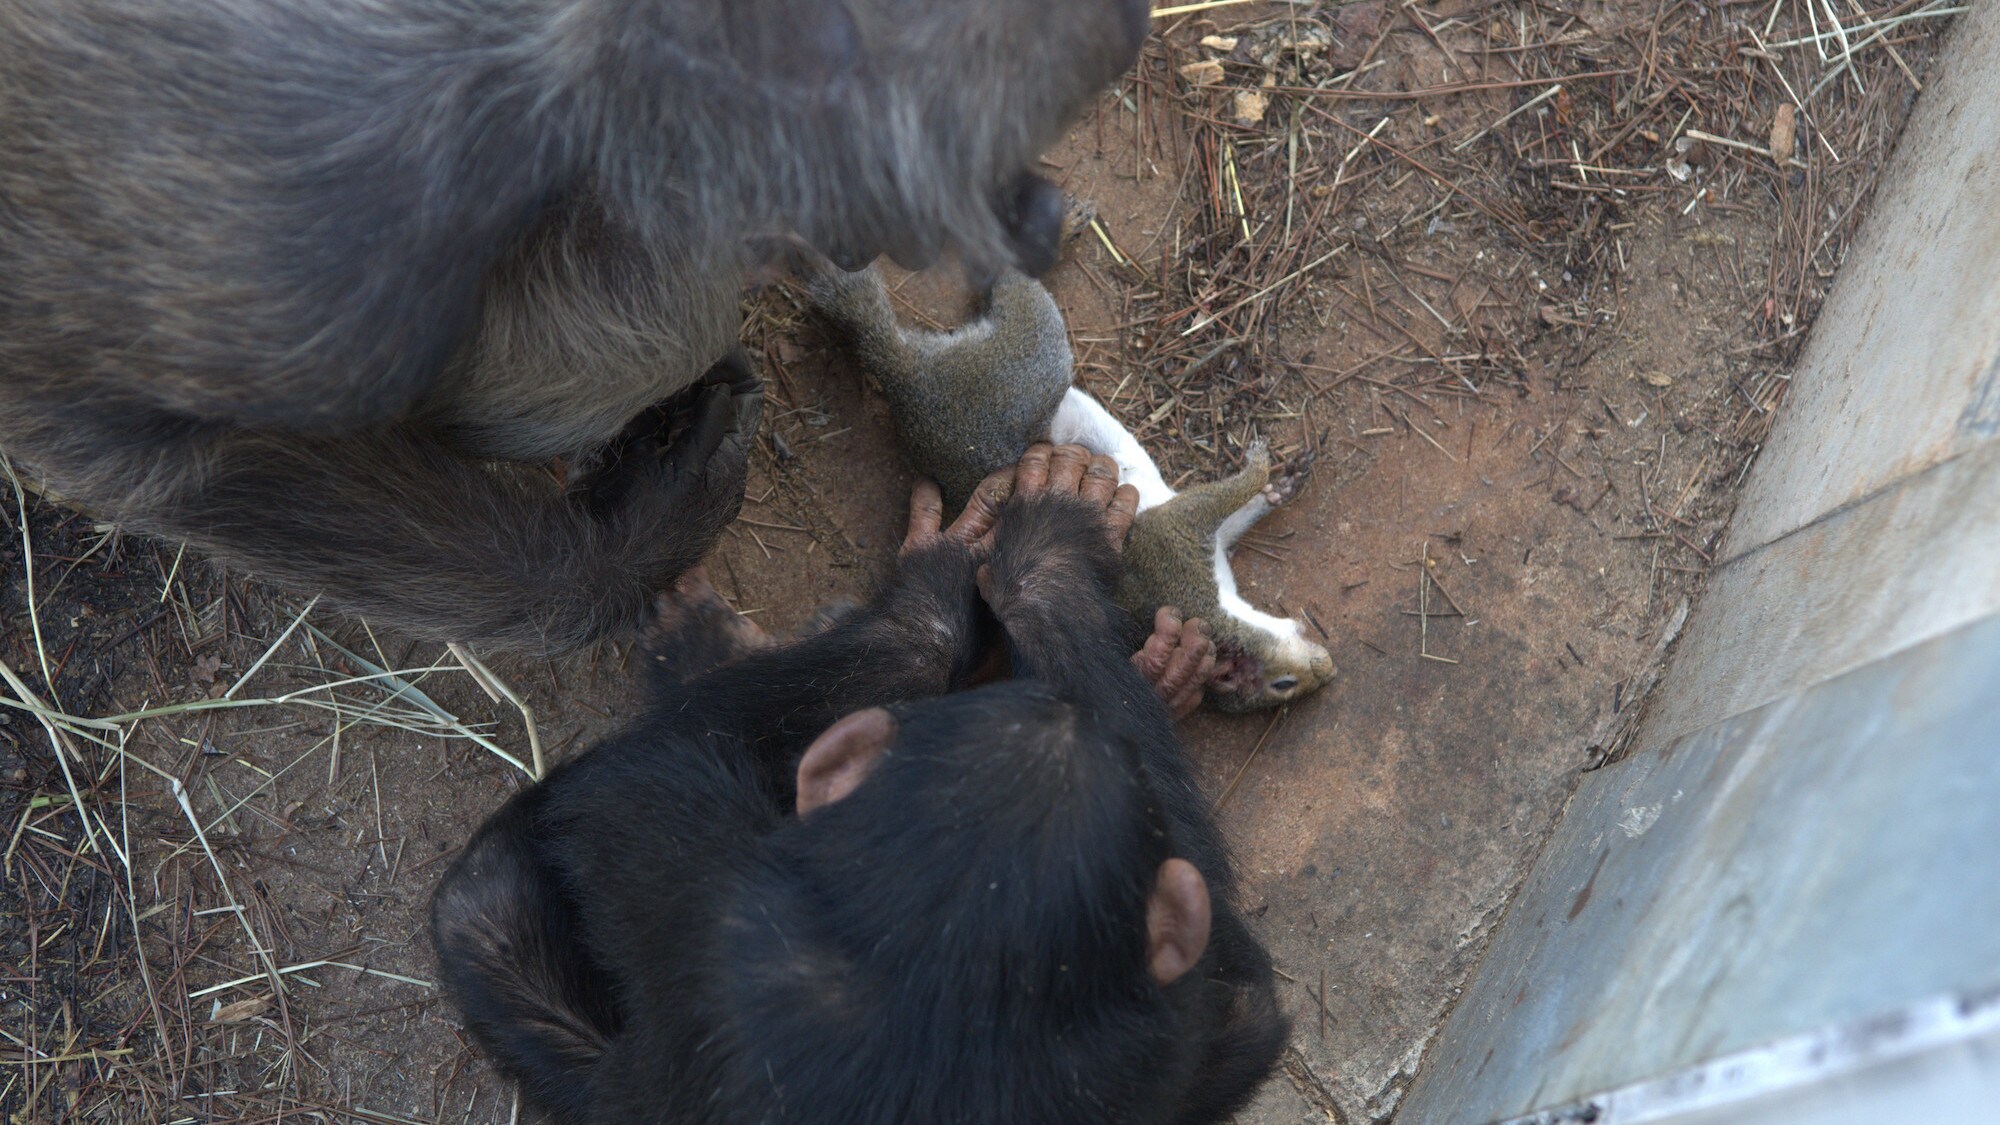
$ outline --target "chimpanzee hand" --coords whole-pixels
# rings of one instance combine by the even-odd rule
[[[1198,708],[1216,664],[1216,649],[1205,622],[1200,617],[1183,621],[1176,607],[1162,606],[1156,612],[1153,630],[1139,651],[1132,655],[1131,663],[1152,687],[1175,719],[1184,718]]]
[[[655,542],[661,565],[672,571],[655,576],[663,583],[701,555],[739,511],[743,497],[749,446],[761,418],[762,386],[744,353],[736,351],[725,357],[690,388],[640,414],[610,446],[601,465],[574,486],[575,495],[592,515],[643,553]]]
[[[1139,493],[1134,485],[1120,483],[1116,460],[1104,455],[1093,455],[1083,446],[1036,443],[1025,452],[1013,475],[1012,495],[1020,500],[1045,495],[1078,498],[1089,510],[1102,514],[1107,540],[1114,551],[1121,551],[1136,514]]]
[[[919,481],[913,491],[909,529],[902,549],[905,553],[943,538],[990,548],[1002,509],[1012,497],[1051,494],[1077,497],[1105,514],[1107,534],[1114,550],[1121,550],[1136,513],[1139,493],[1133,485],[1119,485],[1116,461],[1106,456],[1093,456],[1083,446],[1036,443],[1025,452],[1020,462],[991,474],[977,486],[964,509],[950,526],[942,529],[942,500],[936,484],[927,480]]]
[[[992,546],[992,534],[1002,508],[1013,493],[1017,466],[1008,466],[987,476],[974,490],[964,508],[948,527],[942,527],[943,503],[941,491],[935,481],[920,478],[913,488],[909,524],[901,550],[904,555],[945,541],[985,550]]]
[[[990,547],[992,530],[1000,507],[1011,490],[1015,467],[1009,467],[982,480],[962,512],[949,526],[943,526],[943,499],[938,483],[927,478],[918,480],[913,488],[906,535],[898,553],[903,556],[944,543],[979,548]]]

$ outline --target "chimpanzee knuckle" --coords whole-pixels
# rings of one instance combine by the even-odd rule
[[[717,510],[726,513],[725,521],[734,519],[744,499],[748,467],[747,458],[739,455],[711,463],[702,480],[702,490]]]
[[[761,385],[753,390],[736,394],[734,399],[735,409],[733,432],[745,445],[755,435],[761,424],[763,397]]]

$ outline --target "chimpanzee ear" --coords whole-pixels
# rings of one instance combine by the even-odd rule
[[[847,797],[865,779],[882,753],[894,739],[897,728],[894,718],[883,708],[874,707],[846,715],[820,734],[808,747],[797,766],[796,811],[802,817],[819,808]]]
[[[1204,878],[1196,867],[1185,859],[1173,858],[1162,863],[1147,908],[1148,947],[1148,970],[1155,982],[1163,986],[1173,983],[1198,964],[1208,941],[1211,924],[1210,899]]]

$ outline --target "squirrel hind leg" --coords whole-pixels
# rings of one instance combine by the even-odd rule
[[[1233,477],[1212,485],[1217,503],[1237,502],[1218,523],[1212,546],[1212,564],[1219,612],[1230,619],[1223,631],[1240,654],[1233,675],[1213,686],[1210,695],[1223,710],[1247,710],[1279,705],[1315,691],[1331,680],[1336,672],[1328,650],[1307,639],[1300,622],[1257,610],[1240,595],[1228,554],[1240,537],[1272,510],[1294,498],[1310,466],[1310,455],[1273,472],[1267,449],[1260,442],[1250,450],[1245,468]]]
[[[1238,498],[1238,506],[1226,514],[1218,524],[1217,537],[1219,544],[1226,549],[1234,546],[1241,536],[1273,510],[1295,499],[1311,471],[1315,454],[1309,451],[1279,466],[1272,467],[1267,448],[1259,441],[1249,451],[1245,468],[1233,477],[1217,484],[1218,490],[1224,498]]]

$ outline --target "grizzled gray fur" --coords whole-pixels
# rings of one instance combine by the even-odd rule
[[[1128,66],[1147,23],[1140,0],[0,0],[0,446],[56,496],[137,529],[170,536],[418,635],[560,651],[636,625],[655,592],[700,558],[738,509],[761,388],[735,343],[742,278],[761,246],[793,234],[847,262],[884,253],[911,265],[954,251],[976,268],[1049,263],[1061,214],[1055,190],[1025,170],[1099,87]],[[533,464],[560,457],[572,468],[566,488]]]

